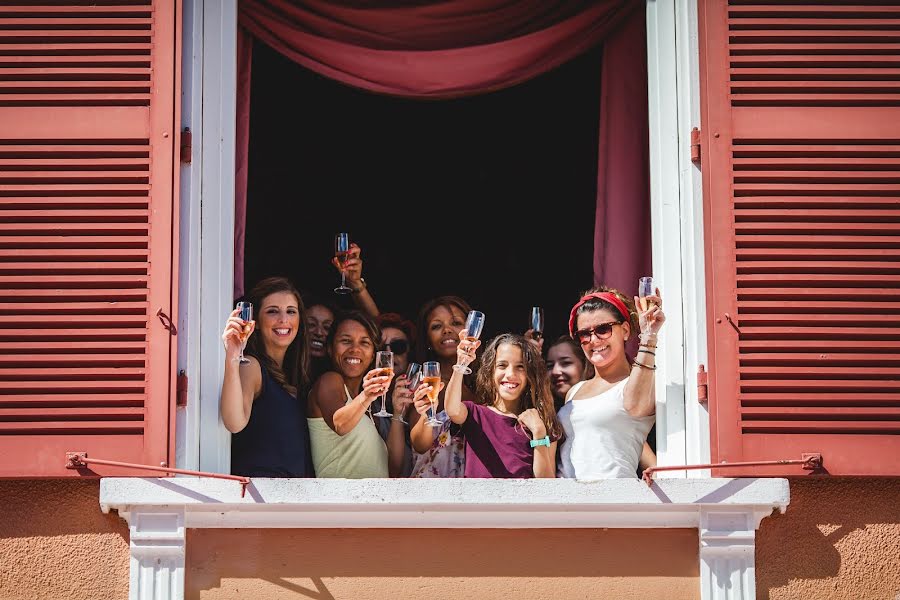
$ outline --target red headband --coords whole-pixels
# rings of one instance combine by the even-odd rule
[[[618,296],[610,292],[597,292],[585,295],[571,308],[569,323],[569,331],[571,336],[574,337],[575,333],[576,313],[578,309],[588,301],[592,299],[597,299],[605,301],[614,306],[621,314],[626,322],[629,321],[629,312],[626,306]]]

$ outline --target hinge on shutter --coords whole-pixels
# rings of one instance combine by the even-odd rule
[[[192,148],[192,134],[189,128],[185,127],[181,133],[180,158],[181,162],[187,164],[191,164]]]
[[[180,370],[177,377],[176,384],[176,407],[187,407],[188,387],[188,378],[186,373],[184,370]]]
[[[703,364],[698,365],[697,380],[697,388],[698,402],[705,403],[708,401],[708,375]]]
[[[701,165],[701,143],[700,130],[695,127],[691,131],[690,138],[691,162],[699,168]]]
[[[671,465],[650,467],[644,470],[642,477],[648,486],[652,485],[654,473],[662,471],[673,471],[724,468],[743,468],[760,466],[800,465],[803,470],[814,471],[823,471],[823,458],[821,453],[802,453],[800,459],[792,460],[779,460],[736,462],[730,463],[724,462],[718,463],[691,465]]]
[[[109,466],[161,472],[237,481],[241,484],[241,498],[245,496],[247,486],[252,482],[249,477],[172,468],[163,463],[159,467],[125,462],[93,458],[88,458],[87,452],[66,452],[66,469],[83,470],[89,469],[89,464],[95,464]]]

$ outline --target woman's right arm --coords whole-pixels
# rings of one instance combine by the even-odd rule
[[[427,423],[425,416],[427,412],[432,406],[427,394],[433,387],[425,384],[420,384],[414,392],[413,403],[416,413],[412,418],[412,427],[410,433],[410,440],[412,448],[419,454],[423,454],[431,448],[434,442],[433,426]],[[439,394],[444,385],[441,381],[438,392]]]
[[[468,410],[462,401],[463,389],[463,372],[454,368],[444,396],[444,409],[453,423],[460,425],[466,421],[468,414]],[[470,342],[465,339],[467,331],[464,329],[459,332],[460,342],[457,348],[457,366],[465,366],[475,361],[475,353],[481,341]]]
[[[249,421],[253,402],[261,390],[262,380],[260,363],[253,357],[249,357],[250,363],[243,366],[238,362],[241,346],[240,335],[244,325],[238,316],[239,311],[234,310],[228,320],[222,337],[225,348],[225,366],[220,405],[220,411],[223,423],[231,433],[237,433],[244,429]],[[255,325],[251,325],[251,335]]]

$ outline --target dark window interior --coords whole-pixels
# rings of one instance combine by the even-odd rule
[[[591,286],[598,143],[601,51],[599,47],[539,78],[500,92],[449,100],[412,100],[372,94],[321,77],[257,43],[253,59],[245,277],[248,290],[261,277],[278,274],[290,276],[300,288],[339,305],[348,299],[332,293],[340,278],[330,263],[334,233],[347,230],[363,250],[364,276],[381,310],[401,312],[414,319],[421,302],[438,294],[459,294],[487,315],[483,340],[503,331],[524,331],[531,305],[545,306],[547,338],[565,333],[568,310],[582,290]]]

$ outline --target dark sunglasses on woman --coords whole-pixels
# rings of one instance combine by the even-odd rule
[[[389,350],[395,354],[405,354],[409,349],[409,341],[402,339],[396,339],[382,345],[381,350]]]
[[[603,340],[607,339],[611,336],[613,327],[622,323],[615,321],[600,324],[595,326],[592,328],[581,329],[576,331],[573,337],[578,340],[581,344],[586,344],[590,343],[592,336],[596,336],[598,339]]]

